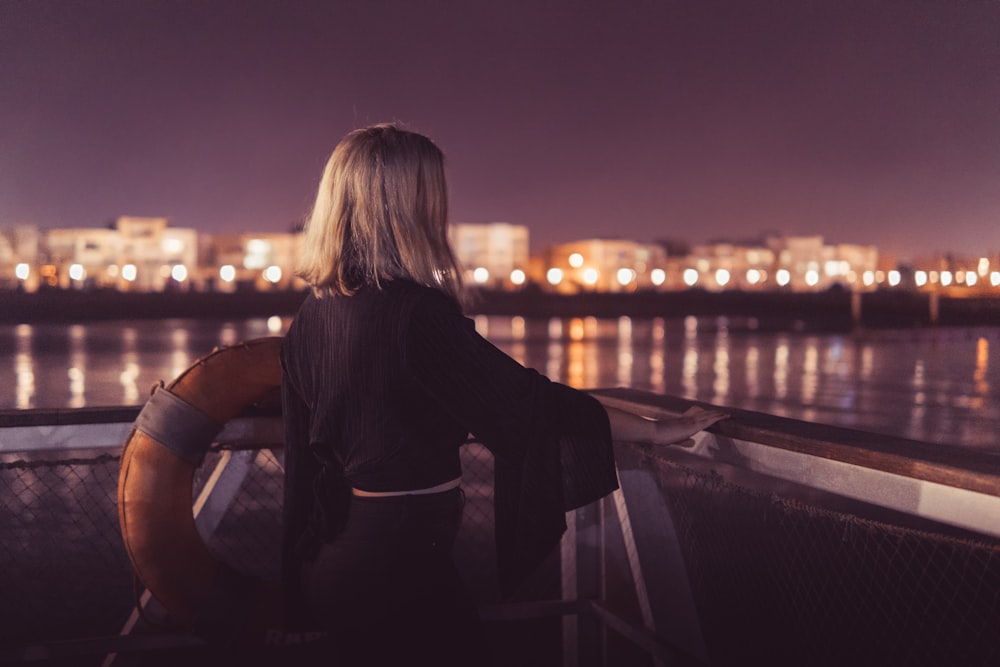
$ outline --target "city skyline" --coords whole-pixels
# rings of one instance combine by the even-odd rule
[[[173,225],[207,231],[286,231],[307,213],[322,165],[336,141],[353,127],[392,119],[434,138],[447,154],[453,221],[516,223],[530,228],[532,250],[573,239],[615,236],[647,242],[670,238],[696,243],[753,237],[765,231],[875,246],[904,260],[946,252],[969,255],[1000,250],[1000,45],[1000,4],[973,1],[871,2],[657,2],[620,6],[610,3],[436,3],[433,8],[397,1],[346,3],[211,2],[145,1],[0,2],[0,227],[32,223],[44,228],[100,225],[118,215],[165,215]]]

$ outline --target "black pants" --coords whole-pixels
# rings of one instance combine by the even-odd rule
[[[323,545],[316,559],[302,567],[302,581],[307,607],[329,637],[319,649],[350,664],[366,665],[401,664],[471,665],[489,663],[477,610],[466,590],[453,561],[452,551],[465,500],[460,488],[436,494],[383,497],[353,497],[346,528],[333,542]]]

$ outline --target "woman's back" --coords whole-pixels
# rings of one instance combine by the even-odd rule
[[[438,315],[427,311],[451,308],[446,297],[435,290],[404,280],[393,280],[381,289],[368,285],[349,297],[307,298],[288,334],[283,361],[289,381],[300,396],[310,397],[308,439],[319,455],[338,461],[352,486],[371,491],[427,488],[459,476],[458,447],[468,436],[468,429],[421,389],[420,367],[445,363],[445,359],[412,358],[432,354],[422,321]]]

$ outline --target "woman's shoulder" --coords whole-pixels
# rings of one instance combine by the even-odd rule
[[[418,305],[421,310],[426,309],[436,310],[441,309],[445,311],[461,313],[461,309],[457,301],[443,290],[417,283],[407,279],[395,279],[384,286],[383,292],[390,298],[403,300]]]
[[[378,313],[387,314],[407,320],[413,317],[464,317],[458,302],[444,291],[405,279],[396,279],[377,285],[364,285],[351,295],[310,294],[304,299],[296,319],[303,320],[338,318],[344,317],[365,319]]]

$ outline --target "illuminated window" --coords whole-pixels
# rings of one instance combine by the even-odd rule
[[[269,264],[272,245],[270,242],[260,239],[249,239],[246,245],[246,253],[243,262],[245,268],[253,270],[266,268]]]
[[[171,255],[176,255],[182,253],[184,249],[184,245],[183,241],[177,238],[164,238],[161,243],[161,247],[164,253]]]
[[[253,254],[265,254],[271,251],[271,243],[261,239],[252,239],[247,242],[247,252]]]

